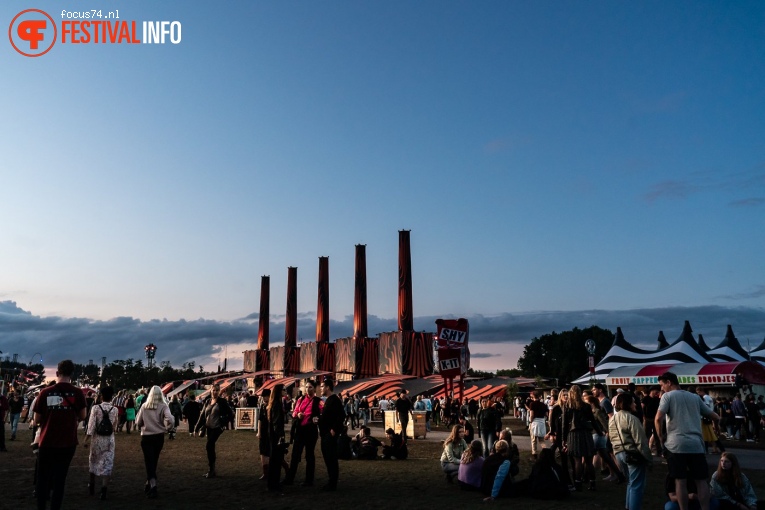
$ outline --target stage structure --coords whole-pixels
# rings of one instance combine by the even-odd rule
[[[329,342],[329,326],[330,322],[329,313],[329,257],[319,257],[318,291],[317,302],[317,312],[316,341],[303,343],[300,347],[300,373],[307,373],[315,371],[335,372],[335,345]]]
[[[400,230],[399,235],[399,281],[398,304],[398,323],[399,331],[380,334],[379,347],[379,374],[398,374],[424,377],[433,374],[433,363],[432,350],[433,332],[415,332],[413,325],[413,309],[410,241],[410,230]]]
[[[367,324],[367,287],[366,264],[366,245],[355,245],[354,310],[354,329],[353,336],[337,339],[335,345],[335,370],[337,379],[342,381],[347,380],[368,378],[377,376],[379,363],[378,353],[379,343],[377,338],[369,338]]]
[[[260,298],[259,321],[257,345],[255,350],[243,351],[244,359],[243,370],[247,372],[261,372],[271,369],[270,361],[269,340],[270,302],[270,277],[264,274],[261,278],[261,291]]]
[[[271,347],[270,352],[270,368],[273,376],[278,377],[285,377],[297,374],[300,370],[300,349],[297,345],[297,267],[288,267],[287,297],[286,308],[285,333],[285,339],[284,346]]]

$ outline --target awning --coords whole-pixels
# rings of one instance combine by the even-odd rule
[[[161,389],[162,393],[166,395],[170,392],[173,388],[174,383],[172,382],[168,383],[166,383]]]
[[[731,386],[735,384],[736,374],[740,373],[748,383],[757,384],[765,384],[765,367],[756,362],[746,361],[742,362],[727,362],[695,363],[650,365],[641,367],[621,367],[610,372],[606,379],[606,384],[610,386],[625,386],[631,383],[638,385],[658,385],[658,377],[666,371],[670,371],[677,375],[681,385],[698,385]]]
[[[196,380],[191,379],[193,380],[189,380],[185,381],[180,385],[165,395],[169,398],[179,393],[193,385],[196,381]]]
[[[358,394],[374,395],[379,393],[378,389],[385,384],[391,382],[398,382],[410,379],[416,379],[415,376],[389,374],[370,378],[351,381],[344,381],[337,384],[335,388],[335,393],[349,393],[353,395]]]

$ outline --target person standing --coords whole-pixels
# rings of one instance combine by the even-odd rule
[[[0,392],[0,427],[2,427],[2,434],[0,434],[0,452],[7,452],[5,441],[5,420],[6,414],[9,409],[9,403],[5,395]]]
[[[544,439],[547,434],[546,421],[549,411],[548,407],[542,400],[542,393],[539,389],[532,392],[532,402],[529,407],[530,419],[529,429],[531,442],[531,457],[536,460],[540,449],[544,447]]]
[[[608,431],[611,442],[622,472],[628,473],[625,510],[641,510],[645,486],[647,471],[652,460],[652,456],[646,435],[640,419],[634,414],[637,407],[636,403],[631,393],[625,392],[617,396],[616,407],[617,411],[608,422]]]
[[[710,495],[707,480],[709,475],[705,454],[705,448],[702,435],[700,417],[705,416],[715,421],[719,421],[719,416],[707,407],[697,395],[681,390],[677,376],[671,372],[666,372],[658,378],[663,393],[655,419],[655,429],[661,431],[661,421],[666,421],[667,436],[663,446],[667,451],[667,461],[669,476],[675,479],[677,497],[680,510],[688,510],[687,479],[695,480],[699,502],[702,510],[709,510]]]
[[[315,472],[315,446],[318,440],[319,434],[317,426],[319,420],[321,399],[316,396],[316,383],[312,380],[308,380],[305,384],[306,394],[297,400],[293,413],[293,418],[296,422],[295,433],[290,467],[282,484],[291,485],[294,481],[301,458],[305,449],[306,469],[305,479],[300,486],[312,486]]]
[[[11,433],[10,441],[15,441],[17,432],[18,425],[23,408],[24,402],[20,395],[14,392],[15,393],[10,393],[9,406]]]
[[[203,428],[207,439],[206,448],[209,470],[203,476],[208,479],[216,477],[215,465],[216,463],[216,452],[215,445],[230,420],[232,412],[227,401],[220,393],[220,385],[214,384],[211,389],[211,396],[203,408],[195,430],[201,438]]]
[[[321,387],[323,397],[325,397],[324,406],[318,423],[321,440],[321,450],[328,473],[329,480],[327,484],[321,488],[325,491],[332,491],[336,490],[339,477],[338,446],[337,442],[343,428],[344,414],[343,406],[342,402],[338,396],[334,394],[334,381],[326,378]]]
[[[189,435],[194,435],[194,431],[197,424],[199,420],[200,412],[200,407],[198,403],[194,394],[190,394],[188,400],[182,408],[182,412],[186,418],[188,425]]]
[[[270,467],[268,471],[267,483],[269,492],[279,492],[280,488],[280,483],[281,467],[284,458],[285,430],[285,419],[284,406],[282,398],[284,391],[284,385],[280,383],[274,385],[267,407],[268,429],[270,452],[269,459]]]
[[[654,387],[649,390],[649,395],[645,397],[642,402],[643,414],[644,417],[643,421],[645,433],[649,440],[649,446],[654,443],[652,450],[658,453],[656,445],[656,441],[655,437],[659,437],[655,428],[655,416],[660,402],[658,389]]]
[[[401,427],[401,433],[404,444],[406,444],[408,435],[407,432],[410,416],[413,418],[413,406],[411,401],[407,396],[406,390],[402,390],[395,403],[395,408]]]
[[[501,421],[493,407],[489,406],[489,399],[484,397],[481,401],[481,409],[478,413],[477,422],[477,427],[484,446],[484,457],[488,457],[492,452],[493,445],[498,433],[501,429]]]
[[[111,386],[101,388],[102,403],[91,406],[90,414],[86,431],[86,436],[83,446],[87,448],[91,444],[89,456],[89,464],[90,480],[88,486],[90,495],[94,495],[96,476],[101,477],[102,484],[100,494],[100,499],[105,501],[107,494],[107,488],[113,471],[115,448],[115,434],[119,421],[119,413],[117,407],[111,404],[114,392]],[[110,434],[103,435],[104,428],[100,426],[103,420],[109,420],[112,425]]]
[[[147,477],[144,490],[148,497],[152,499],[157,498],[157,469],[159,457],[164,444],[164,433],[173,429],[174,420],[160,387],[153,385],[146,400],[140,408],[136,418],[136,426],[141,430],[141,448],[143,453]]]
[[[45,510],[48,497],[50,494],[51,510],[59,510],[62,505],[67,474],[78,443],[77,434],[78,422],[84,421],[87,411],[86,402],[82,391],[71,384],[71,377],[74,371],[74,363],[70,360],[63,360],[58,365],[56,373],[56,383],[42,390],[36,401],[34,409],[34,421],[40,429],[38,459],[37,486],[36,490],[38,510]]]

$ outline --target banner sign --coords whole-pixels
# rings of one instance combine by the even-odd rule
[[[433,343],[435,367],[443,377],[454,377],[467,372],[470,358],[468,345],[469,337],[469,323],[465,318],[455,319],[436,319],[437,331]]]

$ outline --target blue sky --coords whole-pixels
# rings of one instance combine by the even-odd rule
[[[152,340],[174,365],[192,359],[210,365],[223,344],[236,354],[256,335],[256,326],[243,319],[258,311],[260,275],[271,274],[272,346],[282,339],[287,266],[298,266],[298,302],[304,340],[313,340],[318,256],[330,256],[331,337],[344,336],[353,301],[353,245],[366,244],[370,312],[382,331],[395,328],[398,229],[412,229],[415,327],[432,330],[435,316],[464,316],[491,329],[473,328],[474,367],[512,367],[523,344],[536,335],[577,326],[622,327],[628,340],[651,345],[660,329],[675,339],[687,318],[711,345],[722,339],[729,322],[739,337],[758,345],[765,334],[764,220],[765,216],[765,6],[758,2],[591,2],[228,2],[122,0],[96,7],[120,10],[122,20],[180,20],[183,39],[180,45],[57,45],[41,58],[26,58],[0,42],[0,218],[0,302],[0,350],[26,357],[27,349],[80,359],[141,357],[144,344]],[[7,25],[21,9],[45,9],[60,23],[60,9],[93,9],[86,1],[0,4],[0,17]],[[100,352],[108,335],[116,341],[111,352]],[[148,326],[165,321],[162,334]]]

